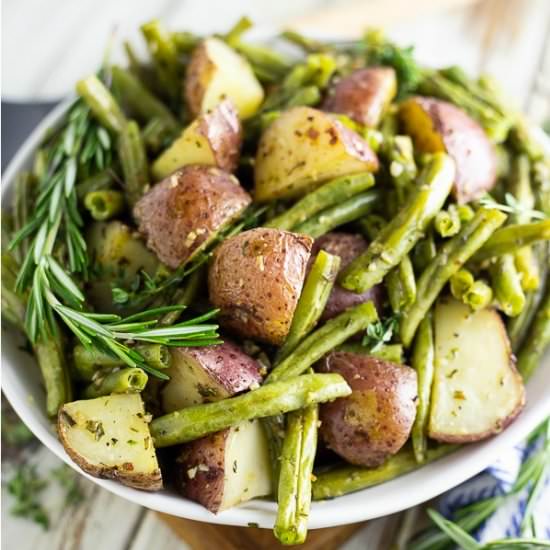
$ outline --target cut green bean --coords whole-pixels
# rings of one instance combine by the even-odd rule
[[[431,390],[434,374],[434,362],[435,358],[434,341],[432,322],[432,316],[429,312],[426,317],[421,322],[415,339],[412,357],[412,367],[416,370],[418,385],[418,399],[416,415],[412,430],[411,437],[414,455],[417,462],[422,463],[427,459],[427,448],[428,438],[427,433],[431,395]]]
[[[458,300],[463,301],[464,295],[470,290],[474,283],[475,279],[473,275],[469,270],[465,269],[461,269],[453,274],[450,279],[450,286],[451,294]]]
[[[414,193],[408,198],[406,203],[399,212],[388,224],[370,245],[366,251],[352,262],[340,275],[340,282],[343,287],[354,292],[365,292],[380,282],[389,271],[398,264],[402,259],[414,246],[423,235],[428,225],[443,205],[451,190],[454,181],[455,167],[453,160],[445,154],[439,153],[433,155],[421,175],[421,179]]]
[[[425,268],[417,282],[417,298],[414,304],[405,310],[400,324],[401,340],[406,347],[410,345],[419,324],[434,303],[438,295],[449,280],[481,247],[500,225],[504,223],[506,216],[497,210],[489,209],[479,209],[472,220],[463,227],[460,233],[445,243],[431,263]]]
[[[79,95],[88,105],[95,116],[101,124],[116,134],[120,133],[126,126],[127,120],[115,99],[110,92],[97,76],[92,75],[77,82],[76,90]]]
[[[476,311],[488,307],[491,303],[493,299],[493,292],[490,286],[485,282],[481,280],[476,280],[470,288],[464,293],[462,301],[473,310]]]
[[[84,399],[91,399],[111,394],[130,393],[137,393],[143,391],[147,382],[148,378],[147,374],[140,368],[131,368],[129,367],[114,371],[102,376],[96,377],[93,382],[86,387],[83,392]]]
[[[149,183],[148,164],[147,158],[139,127],[136,122],[130,121],[120,135],[118,142],[118,152],[124,177],[125,192],[131,207],[139,200],[145,191]]]
[[[296,226],[293,230],[294,232],[309,235],[315,238],[319,237],[329,232],[335,228],[363,217],[374,209],[380,197],[380,191],[373,189],[358,194],[343,202],[332,207],[326,209],[315,215],[303,223]]]
[[[188,54],[200,43],[201,39],[200,37],[190,32],[183,31],[179,32],[173,32],[171,36],[172,36],[172,40],[176,48],[179,53]]]
[[[333,287],[339,270],[341,261],[339,256],[332,255],[321,249],[317,255],[307,276],[293,316],[292,323],[285,341],[277,353],[276,364],[286,358],[311,331],[320,319]]]
[[[437,253],[437,249],[433,235],[433,231],[429,230],[424,238],[418,241],[413,250],[412,257],[413,265],[416,271],[421,272],[433,259]]]
[[[110,189],[114,185],[115,181],[113,172],[110,170],[105,170],[93,175],[76,185],[76,191],[79,201],[83,201],[88,194],[92,192]]]
[[[277,415],[349,395],[351,390],[343,378],[336,374],[307,374],[288,380],[265,385],[257,389],[225,400],[189,407],[154,419],[150,426],[151,434],[157,448],[175,445],[187,442],[224,429],[243,421]]]
[[[516,269],[514,262],[514,257],[510,254],[506,254],[496,258],[490,267],[491,282],[499,308],[509,317],[514,317],[520,314],[525,304],[525,295],[522,288],[520,275]]]
[[[293,94],[284,105],[285,108],[290,108],[300,106],[315,106],[320,102],[321,98],[321,93],[318,87],[309,85],[311,86],[306,86],[299,89],[295,92]]]
[[[408,255],[403,258],[400,264],[389,273],[385,280],[386,286],[391,307],[394,313],[399,313],[405,307],[413,303],[416,297],[416,281],[413,268],[412,263]]]
[[[151,344],[137,344],[133,349],[139,353],[145,360],[148,365],[156,369],[168,369],[171,364],[171,355],[167,346],[159,344],[149,343]]]
[[[367,328],[368,325],[377,321],[378,317],[376,310],[372,302],[366,302],[349,309],[329,320],[322,326],[310,334],[297,346],[293,352],[289,355],[271,371],[265,382],[270,383],[295,377],[303,373],[326,354],[358,332]]]
[[[372,356],[387,361],[399,364],[403,364],[403,348],[401,344],[383,344],[374,350],[370,350],[361,344],[357,343],[348,343],[340,345],[336,349],[336,351]]]
[[[94,220],[102,221],[110,219],[118,215],[124,210],[125,202],[123,193],[119,191],[104,189],[90,192],[85,196],[84,205]]]
[[[467,205],[459,205],[455,208],[457,208],[458,216],[461,223],[469,222],[474,216],[475,212],[471,206]]]
[[[441,237],[446,238],[452,237],[460,231],[461,225],[460,217],[457,209],[455,205],[450,205],[448,209],[440,211],[436,216],[434,222],[434,229]]]
[[[354,175],[341,177],[330,181],[308,194],[280,215],[268,221],[264,226],[286,230],[291,230],[295,227],[323,210],[336,205],[366,190],[374,185],[374,179],[371,173],[365,173]]]
[[[318,415],[318,405],[313,405],[304,409],[287,414],[287,425],[284,443],[282,448],[280,473],[278,491],[278,509],[274,529],[275,536],[282,544],[289,545],[301,544],[305,541],[307,534],[307,525],[311,502],[312,471],[317,447]]]

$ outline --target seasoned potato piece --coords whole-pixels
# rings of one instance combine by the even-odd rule
[[[324,235],[314,241],[308,268],[312,264],[318,252],[322,250],[341,258],[340,271],[349,265],[353,260],[367,249],[367,242],[361,235],[341,232],[332,232]],[[363,293],[355,293],[335,284],[332,290],[320,320],[327,320],[339,314],[350,307],[369,301],[372,301],[380,313],[383,303],[383,285],[377,285]]]
[[[359,69],[338,81],[325,100],[323,108],[328,111],[343,114],[355,121],[368,127],[377,127],[385,111],[397,93],[397,83],[395,69],[388,67],[368,67],[370,68]]]
[[[90,302],[101,312],[122,311],[114,306],[112,298],[112,285],[128,288],[142,270],[152,277],[159,266],[159,262],[155,254],[148,250],[144,243],[131,228],[119,221],[95,222],[89,228],[86,234],[86,240],[89,253],[97,269],[92,273],[86,294]]]
[[[187,444],[182,447],[175,464],[176,480],[176,487],[186,498],[199,502],[214,514],[256,497],[268,495],[272,493],[271,472],[267,442],[262,427],[258,419],[241,423],[233,427]]]
[[[479,198],[496,185],[497,161],[494,148],[479,124],[458,107],[439,99],[423,97],[414,97],[402,102],[399,113],[406,133],[411,135],[416,149],[421,152],[431,153],[445,151],[454,159],[456,166],[456,177],[453,192],[457,201],[462,204]]]
[[[194,50],[187,68],[184,93],[188,106],[194,116],[212,109],[222,100],[228,98],[234,103],[241,119],[246,119],[255,114],[264,98],[264,91],[254,74],[251,67],[247,61],[224,42],[214,37],[210,37],[201,42]]]
[[[381,464],[390,456],[396,453],[407,441],[416,415],[417,383],[416,372],[409,367],[395,364],[370,356],[341,352],[333,352],[324,361],[319,370],[323,372],[332,372],[341,374],[353,390],[350,396],[321,405],[320,410],[321,427],[320,434],[328,447],[352,464],[370,467],[375,467]]]
[[[251,202],[250,196],[244,191],[235,177],[217,168],[198,165],[184,167],[150,189],[139,201],[134,208],[134,214],[141,233],[145,235],[148,247],[156,253],[160,260],[171,268],[175,268],[201,250],[211,241],[222,228],[232,222]]]
[[[259,385],[262,380],[259,364],[233,343],[225,339],[224,343],[219,345],[204,347],[191,347],[171,348],[172,361],[171,366],[167,373],[170,378],[162,390],[162,402],[164,411],[168,413],[186,407],[206,402],[218,401]]]
[[[228,172],[233,172],[237,167],[242,139],[242,127],[233,103],[229,99],[220,103],[211,110],[203,114],[190,124],[174,142],[159,157],[152,166],[152,174],[158,180],[166,177],[177,169],[190,164],[199,164],[216,166]]]
[[[216,250],[209,272],[209,293],[211,302],[221,310],[219,318],[221,323],[245,337],[264,341],[280,346],[287,335],[302,287],[312,244],[311,237],[274,229],[258,228],[244,232],[225,241]]]
[[[369,171],[375,171],[378,167],[378,159],[367,143],[357,134],[344,126],[328,114],[309,107],[295,107],[285,112],[264,131],[259,142],[255,166],[255,197],[257,201],[263,202],[278,198],[290,198],[303,195],[327,180],[339,176]]]
[[[162,479],[142,400],[140,394],[114,394],[109,396],[67,403],[59,410],[57,428],[59,437],[68,455],[85,472],[95,477],[113,479],[133,488],[151,491],[161,490],[162,486]]]
[[[429,426],[429,436],[440,441],[461,443],[481,440],[501,431],[515,419],[523,408],[525,400],[524,384],[515,367],[508,337],[502,319],[494,309],[486,309],[472,312],[469,307],[453,299],[447,298],[439,300],[435,312],[435,371],[432,392]]]

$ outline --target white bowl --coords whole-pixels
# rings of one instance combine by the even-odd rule
[[[483,442],[469,445],[453,454],[392,481],[332,500],[313,503],[309,522],[310,528],[320,528],[352,523],[391,514],[426,501],[452,488],[481,471],[509,448],[523,439],[550,414],[550,352],[546,353],[541,365],[527,385],[527,404],[521,415],[501,434]],[[167,490],[155,493],[149,493],[126,487],[113,481],[98,479],[85,474],[69,458],[56,436],[55,430],[45,414],[45,397],[40,374],[33,359],[19,348],[22,339],[12,330],[3,332],[2,351],[2,389],[14,409],[40,441],[67,464],[98,485],[130,501],[155,510],[176,516],[212,523],[235,525],[255,524],[270,529],[274,523],[276,508],[274,503],[263,500],[255,500],[216,515],[197,504]],[[57,124],[69,105],[65,102],[54,110],[33,132],[20,149],[6,170],[2,187],[2,201],[9,200],[11,187],[17,174],[31,165],[34,151],[39,145],[46,130]],[[550,149],[550,140],[540,131],[541,141]]]

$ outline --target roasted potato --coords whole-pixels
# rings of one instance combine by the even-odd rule
[[[270,495],[272,491],[271,470],[267,441],[262,427],[258,419],[241,423],[233,427],[192,442],[182,446],[176,459],[175,468],[175,488],[186,497],[200,503],[213,513],[217,513],[258,496]]]
[[[190,164],[199,164],[215,166],[227,172],[233,172],[237,167],[242,140],[242,127],[233,103],[229,100],[224,100],[209,111],[201,115],[186,128],[182,133],[157,159],[152,166],[152,174],[156,180],[163,179],[177,169]]]
[[[451,298],[445,298],[438,302],[435,312],[435,366],[429,422],[429,436],[440,441],[461,443],[478,441],[501,431],[515,419],[523,408],[525,401],[524,385],[515,365],[508,337],[502,319],[494,309],[485,309],[474,312],[467,306]]]
[[[274,229],[258,228],[244,232],[225,241],[216,249],[209,271],[209,297],[214,306],[221,309],[219,317],[220,323],[247,338],[257,339],[277,345],[282,345],[288,332],[304,280],[313,239],[307,236]]]
[[[353,260],[367,249],[367,242],[361,235],[341,232],[332,232],[324,235],[314,241],[308,268],[312,264],[318,252],[322,250],[341,258],[340,271],[349,265]],[[350,307],[372,300],[380,313],[383,303],[383,285],[377,285],[363,293],[356,293],[343,288],[339,284],[335,284],[330,295],[321,318],[323,321],[334,317]]]
[[[477,199],[493,188],[496,182],[497,170],[497,159],[495,149],[479,124],[458,107],[439,99],[424,97],[413,97],[402,103],[399,112],[400,119],[404,127],[404,131],[412,136],[416,151],[430,153],[443,151],[448,153],[456,162],[456,176],[453,193],[458,203],[463,204]]]
[[[251,197],[244,191],[235,177],[217,168],[198,165],[184,167],[150,189],[139,201],[134,208],[134,216],[138,224],[139,230],[146,238],[148,247],[155,252],[160,260],[171,268],[175,268],[201,250],[211,241],[222,228],[232,222],[251,203]]]
[[[237,345],[225,339],[224,343],[219,345],[204,347],[183,347],[171,348],[172,363],[167,372],[170,379],[162,390],[162,400],[163,410],[168,413],[186,407],[206,402],[218,401],[259,385],[262,379],[258,362],[246,354]]]
[[[184,87],[184,95],[190,110],[194,116],[212,109],[221,101],[228,98],[234,103],[241,119],[246,119],[255,114],[264,98],[264,90],[256,78],[249,63],[240,55],[224,42],[217,38],[211,37],[201,42],[192,53],[187,69]]]
[[[416,415],[417,383],[416,372],[409,367],[395,364],[370,356],[341,352],[333,352],[324,360],[319,369],[323,372],[332,372],[341,374],[351,387],[352,395],[320,406],[320,435],[327,446],[351,464],[369,467],[375,467],[381,464],[390,456],[398,452],[408,439]]]
[[[142,400],[140,394],[114,394],[109,396],[72,402],[63,405],[58,414],[57,430],[61,443],[72,460],[85,472],[95,477],[118,480],[124,485],[143,490],[154,491],[162,489],[162,479]]]
[[[360,124],[370,127],[377,127],[385,111],[397,93],[397,81],[395,71],[392,67],[370,67],[356,70],[349,75],[338,81],[325,100],[323,106],[324,110],[345,115]]]
[[[378,167],[378,159],[365,140],[330,115],[309,107],[296,107],[286,111],[265,130],[260,139],[257,151],[255,167],[255,199],[261,203],[278,198],[291,198],[303,195],[327,180],[339,176],[368,171],[375,171]]]
[[[128,288],[134,281],[137,275],[144,270],[150,277],[154,275],[159,266],[159,262],[154,253],[148,250],[144,243],[131,228],[119,221],[96,222],[91,225],[86,234],[86,241],[90,257],[97,268],[91,275],[87,288],[87,297],[99,312],[107,312],[116,311],[121,313],[129,311],[127,307],[121,308],[113,304],[112,291],[113,285]]]

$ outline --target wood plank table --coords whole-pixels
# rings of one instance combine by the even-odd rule
[[[102,44],[116,23],[122,35],[133,34],[140,23],[153,16],[160,16],[173,28],[191,28],[204,32],[227,27],[241,13],[249,14],[259,23],[276,26],[309,10],[321,15],[324,8],[333,8],[334,3],[326,0],[295,0],[291,3],[266,0],[210,0],[202,2],[160,0],[153,3],[145,0],[78,0],[3,0],[3,94],[11,99],[42,99],[58,97],[71,88],[78,77],[92,70],[96,65]],[[512,98],[539,123],[549,119],[550,77],[550,2],[546,0],[488,0],[468,6],[460,5],[454,0],[452,9],[432,13],[433,2],[421,1],[423,15],[393,13],[404,2],[387,0],[385,14],[393,22],[387,26],[390,35],[402,43],[415,43],[420,59],[430,64],[459,63],[472,72],[489,72],[499,79]],[[13,501],[6,489],[6,481],[14,474],[14,462],[5,456],[2,465],[2,545],[8,550],[172,550],[190,548],[236,548],[229,544],[234,533],[230,528],[220,532],[208,527],[164,517],[121,499],[82,478],[79,482],[85,497],[78,505],[66,507],[60,486],[51,483],[43,495],[51,516],[51,527],[47,532],[27,520],[12,517],[9,511]],[[401,516],[397,515],[369,522],[366,526],[348,526],[339,536],[320,532],[311,537],[317,548],[354,550],[389,548]],[[25,451],[27,457],[44,474],[59,466],[59,460],[40,445]],[[261,548],[272,548],[263,534]],[[385,21],[378,10],[376,22]],[[244,543],[239,539],[242,548],[252,548]],[[364,1],[361,13],[370,3]]]

